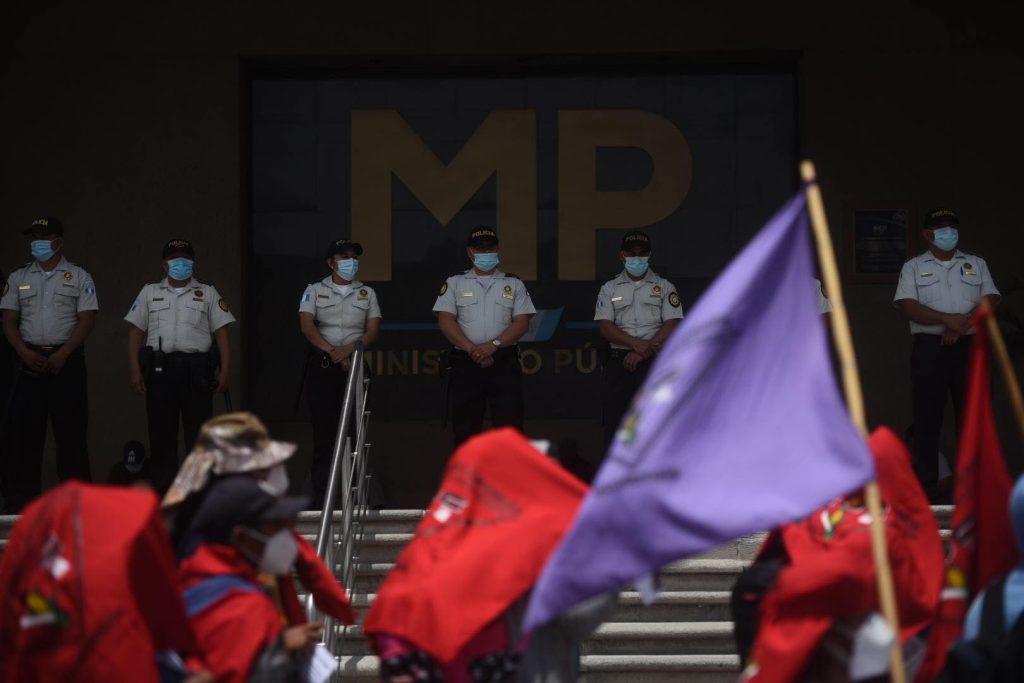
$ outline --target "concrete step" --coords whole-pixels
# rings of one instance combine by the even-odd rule
[[[651,605],[644,604],[639,593],[632,591],[625,591],[619,595],[618,602],[607,621],[612,622],[727,622],[731,620],[729,605],[730,591],[668,591],[660,593]],[[362,617],[376,598],[376,593],[356,593],[351,600],[353,607]]]
[[[737,576],[750,563],[742,560],[699,559],[680,561],[667,566],[660,575],[660,588],[665,591],[730,591]],[[358,562],[355,567],[355,580],[352,587],[353,592],[376,592],[383,581],[395,565],[391,562]]]
[[[581,658],[581,683],[676,683],[734,683],[739,675],[739,663],[736,655],[588,655]]]
[[[581,657],[580,666],[581,674],[580,683],[694,683],[734,683],[739,673],[738,657],[731,655],[586,655]],[[379,665],[377,657],[366,655],[341,656],[342,681],[370,681],[377,680]]]
[[[602,625],[582,646],[582,655],[657,654],[735,654],[732,622],[610,622]],[[346,655],[368,655],[372,653],[369,642],[363,635],[359,625],[347,627],[338,626],[344,633],[344,642],[342,650]]]
[[[735,645],[732,622],[613,622],[604,624],[581,646],[582,655],[696,655],[700,654],[715,655],[735,655]]]

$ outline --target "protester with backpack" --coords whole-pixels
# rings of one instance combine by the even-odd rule
[[[180,564],[178,579],[203,661],[218,680],[227,683],[250,681],[299,681],[314,646],[320,641],[321,626],[300,620],[282,610],[274,597],[275,582],[262,582],[260,574],[278,578],[291,572],[298,550],[291,526],[307,502],[305,498],[272,496],[249,477],[231,477],[213,484],[196,514],[193,528],[204,538],[197,550]]]

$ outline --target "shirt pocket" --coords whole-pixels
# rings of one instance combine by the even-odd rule
[[[961,295],[966,303],[973,305],[981,298],[982,278],[976,271],[970,271],[967,273],[961,272],[960,277],[960,287]]]
[[[925,274],[918,273],[915,278],[918,300],[922,304],[930,306],[939,302],[942,296],[940,281],[939,277],[935,273]]]
[[[63,312],[77,312],[77,308],[79,293],[77,289],[67,288],[63,288],[55,291],[53,299],[56,310]]]
[[[27,289],[18,289],[18,298],[19,306],[22,310],[34,308],[38,301],[38,290],[34,287]]]
[[[476,296],[468,297],[463,297],[457,294],[456,302],[457,312],[457,320],[461,323],[468,323],[475,322],[479,316],[479,311],[478,300]]]
[[[367,314],[369,306],[369,299],[357,299],[353,303],[345,309],[342,318],[342,322],[345,327],[354,330],[364,331]]]
[[[321,297],[318,295],[314,295],[315,309],[314,317],[317,322],[331,324],[335,323],[334,317],[337,311],[337,300],[333,297]]]
[[[160,324],[169,323],[170,319],[170,301],[165,297],[157,299],[151,299],[148,303],[149,325],[151,327]]]
[[[623,321],[622,317],[630,308],[633,304],[634,300],[635,291],[622,290],[612,293],[610,299],[610,303],[614,312],[615,322],[619,326]]]
[[[206,308],[207,304],[205,300],[198,301],[194,299],[190,299],[185,302],[185,309],[180,313],[182,322],[197,328],[204,327],[206,322]]]
[[[514,306],[514,300],[508,299],[502,297],[497,299],[495,303],[496,307],[496,312],[495,321],[501,326],[503,330],[509,326],[511,322]]]

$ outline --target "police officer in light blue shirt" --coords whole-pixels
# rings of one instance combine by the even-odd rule
[[[893,302],[908,320],[913,339],[911,360],[915,441],[912,446],[917,474],[930,499],[935,502],[937,494],[939,439],[947,400],[952,397],[956,419],[961,419],[971,334],[970,317],[983,298],[994,306],[1000,296],[983,258],[958,250],[960,221],[951,209],[940,207],[927,213],[922,234],[929,247],[926,252],[904,263]]]
[[[610,349],[603,367],[602,407],[605,445],[610,443],[635,393],[642,385],[657,352],[683,317],[680,298],[674,285],[649,268],[652,246],[649,236],[643,231],[633,229],[624,235],[618,256],[623,264],[623,271],[602,286],[597,297],[594,320],[598,321],[600,335],[610,343]]]
[[[480,226],[471,230],[467,243],[467,255],[474,267],[449,277],[441,288],[433,309],[442,333],[453,347],[450,352],[451,374],[450,383],[454,443],[456,447],[471,436],[481,431],[485,409],[489,407],[493,427],[512,426],[522,430],[524,417],[522,373],[516,342],[528,331],[530,318],[536,312],[526,287],[518,277],[499,271],[499,243],[497,234],[492,228]]]
[[[42,491],[41,468],[48,421],[52,423],[56,447],[57,476],[59,480],[75,479],[90,481],[91,474],[87,444],[88,396],[84,343],[94,327],[98,304],[95,283],[87,271],[63,257],[64,225],[55,217],[45,216],[35,220],[23,233],[31,236],[32,262],[10,274],[0,298],[4,333],[19,360],[8,417],[15,458],[8,458],[3,479],[8,512],[16,512]]]

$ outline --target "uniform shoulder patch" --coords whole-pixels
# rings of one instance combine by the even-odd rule
[[[669,296],[669,302],[671,306],[678,308],[681,304],[679,296],[676,292],[672,292]]]
[[[448,285],[447,281],[442,284],[442,285],[439,292],[439,296],[443,296],[447,291],[448,289]]]
[[[218,305],[221,310],[225,312],[229,312],[229,309],[228,305],[224,299],[220,299],[218,302]]]

